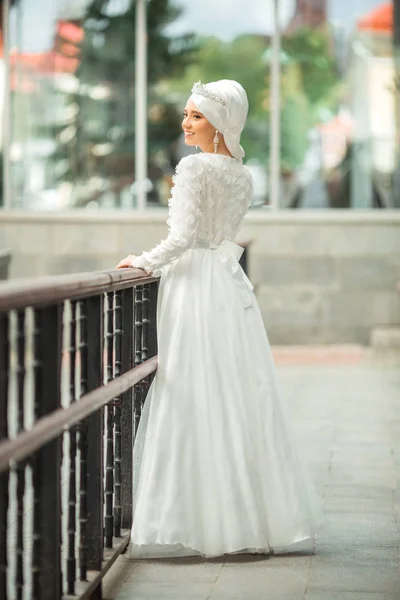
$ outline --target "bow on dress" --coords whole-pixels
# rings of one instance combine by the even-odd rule
[[[239,262],[244,250],[242,247],[228,239],[224,239],[220,244],[199,240],[197,240],[193,247],[196,248],[208,248],[213,250],[219,257],[222,263],[232,277],[240,293],[243,305],[246,308],[251,307],[253,303],[253,297],[251,293],[254,287],[243,270]]]
[[[225,238],[217,247],[215,251],[220,257],[221,261],[230,273],[235,283],[238,287],[242,298],[243,304],[245,308],[252,306],[252,296],[251,291],[255,288],[252,284],[242,268],[239,261],[244,251],[244,248],[233,242]]]

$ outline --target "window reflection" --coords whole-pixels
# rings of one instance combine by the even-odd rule
[[[134,208],[136,201],[135,154],[135,0],[17,0],[11,3],[9,16],[10,82],[10,187],[13,208],[58,210],[69,208]],[[399,162],[396,144],[395,76],[393,56],[393,3],[380,0],[282,0],[281,100],[281,187],[280,208],[380,208],[400,206],[395,180]],[[265,0],[248,0],[246,12],[230,0],[174,1],[162,3],[148,0],[148,207],[167,205],[173,169],[182,156],[196,150],[185,147],[180,125],[182,110],[194,80],[237,79],[247,90],[250,103],[249,119],[241,142],[246,151],[245,163],[254,175],[253,208],[269,207],[269,135],[272,2],[266,6]]]
[[[113,0],[102,3],[84,0],[67,1],[39,0],[35,3],[25,0],[14,4],[10,11],[10,49],[12,132],[10,150],[10,172],[14,206],[32,209],[60,209],[85,206],[112,207],[132,203],[134,115],[133,96],[133,9],[130,2]]]
[[[281,180],[280,208],[315,209],[340,208],[392,208],[400,205],[394,185],[396,168],[394,63],[393,56],[393,3],[382,0],[282,0],[280,17],[282,33],[280,62],[281,70],[281,103],[280,112],[281,134],[280,156]],[[195,3],[179,0],[184,13],[169,29],[174,32],[192,31],[195,23],[198,34],[199,51],[183,78],[169,80],[165,85],[169,96],[183,103],[192,82],[200,78],[205,81],[226,77],[238,80],[248,91],[250,106],[248,124],[243,136],[247,165],[252,171],[255,184],[253,208],[261,208],[269,205],[269,133],[271,52],[272,18],[272,3],[252,1],[248,3],[249,10],[239,15],[235,7],[224,1]],[[185,149],[180,146],[178,151],[185,153]]]
[[[302,208],[390,208],[396,206],[396,194],[393,184],[396,160],[395,133],[396,132],[393,45],[393,3],[379,0],[359,0],[352,4],[336,1],[330,3],[323,26],[311,29],[312,13],[303,11],[301,28],[296,27],[296,16],[289,25],[283,44],[296,68],[300,71],[301,85],[297,87],[297,111],[300,106],[300,93],[304,92],[307,108],[306,115],[308,119],[307,138],[303,151],[303,158],[290,173],[291,182],[298,182],[299,191],[293,203],[286,195],[287,205]],[[283,82],[291,66],[284,66]],[[299,11],[306,3],[309,8],[311,3],[298,2]],[[286,124],[283,105],[282,123]],[[314,8],[323,3],[314,2]]]

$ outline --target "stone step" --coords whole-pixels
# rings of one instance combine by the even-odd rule
[[[400,326],[398,327],[376,327],[372,329],[370,339],[370,344],[372,348],[381,349],[400,349]]]

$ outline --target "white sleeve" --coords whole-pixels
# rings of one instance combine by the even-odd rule
[[[168,237],[148,252],[144,252],[132,261],[132,266],[151,271],[156,275],[158,269],[176,259],[187,249],[192,246],[196,237],[199,223],[202,189],[201,174],[198,159],[195,155],[189,155],[181,160],[176,169],[176,173],[173,177],[173,186],[169,202],[168,231]]]

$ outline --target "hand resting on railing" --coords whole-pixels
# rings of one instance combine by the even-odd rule
[[[132,264],[133,260],[137,257],[134,255],[128,255],[127,257],[122,260],[117,264],[115,268],[117,269],[126,268],[133,268]],[[150,275],[153,274],[151,270],[140,269]],[[136,268],[140,268],[141,267],[134,267]]]

